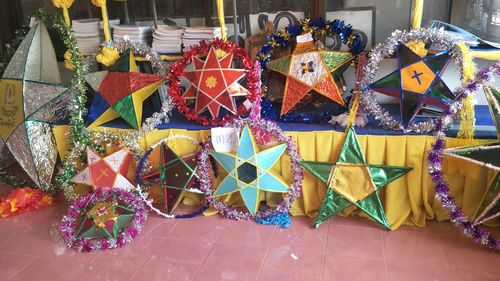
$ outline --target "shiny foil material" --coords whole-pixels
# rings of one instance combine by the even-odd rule
[[[51,183],[57,158],[57,151],[49,123],[67,116],[67,106],[71,98],[70,92],[68,88],[60,84],[61,81],[54,50],[45,26],[42,22],[38,22],[29,32],[12,58],[0,83],[0,96],[3,101],[0,105],[3,109],[1,119],[14,126],[0,125],[3,140],[0,149],[3,155],[8,155],[7,149],[33,182],[37,186],[45,190],[51,189]],[[12,111],[16,113],[14,122],[9,122],[8,113]],[[6,162],[2,161],[1,165]]]
[[[40,187],[45,190],[49,190],[57,159],[57,148],[55,140],[52,133],[52,129],[49,124],[35,121],[26,121],[27,134],[30,136],[29,144],[31,152],[31,156],[37,173]]]
[[[328,187],[326,195],[321,205],[318,216],[312,227],[316,228],[331,217],[337,214],[350,206],[355,205],[387,229],[391,229],[390,225],[385,215],[384,209],[379,197],[378,191],[389,183],[399,178],[409,172],[412,168],[381,165],[374,165],[366,163],[362,150],[353,127],[350,127],[346,135],[346,139],[338,157],[336,163],[330,163],[310,161],[302,161],[301,164],[305,169],[314,175]]]

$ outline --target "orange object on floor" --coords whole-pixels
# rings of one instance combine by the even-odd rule
[[[54,198],[49,194],[43,192],[37,189],[33,189],[29,187],[22,188],[18,188],[13,190],[5,197],[0,197],[0,217],[4,218],[30,211],[41,209],[54,204]]]

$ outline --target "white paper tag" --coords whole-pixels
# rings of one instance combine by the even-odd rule
[[[296,36],[296,42],[299,43],[303,43],[313,41],[313,38],[311,33],[307,33],[302,35]]]
[[[239,141],[239,130],[232,128],[215,127],[211,129],[211,140],[215,151],[220,152],[232,152],[237,150],[237,146]]]
[[[252,102],[250,100],[246,99],[243,103],[243,104],[247,110],[251,109],[252,107]]]

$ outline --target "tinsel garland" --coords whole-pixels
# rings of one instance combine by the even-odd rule
[[[361,88],[363,92],[361,96],[361,104],[367,113],[373,115],[383,128],[393,130],[398,130],[406,132],[424,133],[433,131],[435,127],[435,121],[431,119],[426,121],[410,123],[405,129],[401,122],[396,120],[376,101],[375,96],[372,90],[367,87],[372,83],[381,61],[393,55],[399,43],[405,44],[410,41],[415,40],[419,40],[425,42],[431,42],[438,49],[450,50],[451,55],[462,70],[463,62],[462,54],[459,47],[456,45],[455,41],[442,30],[436,29],[419,29],[408,31],[394,31],[386,41],[377,45],[369,54],[369,58],[365,68],[365,73],[361,80]]]
[[[151,167],[150,168],[147,161],[149,156],[157,146],[164,142],[168,142],[172,140],[183,139],[192,143],[196,145],[200,145],[200,142],[193,138],[185,135],[175,135],[163,139],[152,146],[145,152],[143,156],[139,161],[137,166],[135,179],[137,186],[136,191],[140,197],[150,209],[160,216],[170,219],[175,218],[191,218],[201,214],[208,209],[208,204],[203,205],[201,208],[191,213],[186,214],[170,215],[153,206],[153,200],[149,198],[148,193],[143,191],[144,183],[142,179],[142,175],[150,171]]]
[[[345,44],[353,55],[357,55],[363,51],[365,44],[358,33],[353,30],[351,25],[347,25],[341,20],[336,19],[332,21],[326,21],[319,17],[317,20],[305,19],[301,20],[299,24],[295,25],[290,25],[283,29],[269,36],[269,37],[257,55],[257,58],[263,70],[265,70],[267,64],[271,59],[272,54],[276,49],[289,46],[295,37],[305,32],[312,32],[314,39],[325,36],[338,35],[342,43]],[[278,113],[270,101],[266,98],[262,98],[262,109],[261,114],[264,119],[288,123],[327,123],[333,116],[343,112],[298,113],[291,112],[280,117]],[[264,95],[266,88],[263,87]],[[265,75],[264,71],[261,75]]]
[[[91,252],[103,249],[111,249],[122,246],[130,241],[142,231],[144,223],[147,217],[147,210],[142,200],[131,192],[115,189],[99,189],[92,193],[73,202],[69,208],[67,213],[62,219],[60,226],[64,241],[68,247],[73,248],[81,252]],[[85,214],[83,212],[87,207],[93,205],[101,200],[104,200],[115,193],[117,201],[125,204],[134,210],[135,214],[131,222],[117,235],[117,239],[100,239],[76,238],[76,229],[81,219]]]
[[[26,182],[24,180],[20,179],[15,175],[1,168],[0,169],[0,183],[2,183],[13,187],[17,187],[26,186]]]
[[[288,213],[293,201],[301,195],[302,180],[304,179],[303,171],[300,165],[301,158],[291,137],[285,135],[284,131],[274,122],[261,119],[247,118],[245,119],[239,118],[224,126],[241,130],[245,124],[248,124],[251,130],[257,135],[268,134],[274,136],[278,142],[287,144],[286,152],[290,158],[292,181],[289,191],[284,197],[282,201],[273,208],[265,210],[260,210],[254,215],[248,212],[244,212],[236,209],[228,204],[220,201],[213,197],[214,190],[212,181],[210,175],[211,168],[209,151],[213,149],[211,138],[207,140],[199,154],[198,161],[198,173],[200,185],[200,189],[205,193],[205,197],[210,206],[228,218],[238,220],[248,220],[258,218],[263,218],[274,216],[280,213]]]
[[[443,153],[446,142],[445,128],[450,125],[454,117],[461,108],[462,104],[461,101],[470,94],[475,92],[482,85],[486,85],[492,82],[494,75],[500,75],[500,63],[496,63],[478,72],[474,81],[469,81],[466,85],[459,88],[456,92],[457,96],[457,100],[450,104],[445,108],[443,116],[436,121],[436,140],[428,154],[428,167],[429,173],[435,185],[435,196],[449,213],[451,221],[462,230],[464,235],[471,238],[476,242],[487,246],[494,249],[500,249],[500,241],[495,238],[492,233],[486,231],[479,226],[474,224],[465,214],[461,208],[457,205],[450,191],[448,184],[444,178],[443,170]]]
[[[112,130],[100,128],[99,131],[92,130],[85,128],[85,123],[83,118],[87,112],[84,108],[86,100],[85,94],[79,101],[84,103],[74,103],[74,109],[83,113],[74,115],[71,120],[73,130],[73,124],[83,124],[81,131],[80,140],[70,137],[70,149],[64,163],[62,172],[57,177],[57,181],[62,184],[63,190],[67,199],[71,201],[78,197],[73,191],[73,185],[71,182],[76,173],[76,167],[83,159],[87,147],[90,147],[100,152],[104,152],[104,147],[113,143],[122,145],[134,154],[136,160],[138,161],[143,152],[143,148],[139,145],[139,140],[159,125],[170,121],[169,115],[173,107],[170,97],[166,94],[162,100],[162,104],[160,112],[156,112],[150,117],[146,118],[143,124],[139,130]],[[119,40],[112,43],[112,47],[122,53],[130,48],[134,53],[145,57],[150,62],[154,69],[159,75],[166,76],[168,69],[168,65],[161,60],[158,53],[144,44],[130,41]],[[99,50],[96,50],[92,55],[87,57],[82,65],[84,74],[88,72],[94,62]]]
[[[211,118],[204,115],[200,115],[187,105],[186,99],[182,97],[180,82],[181,77],[187,66],[193,61],[193,57],[201,55],[207,54],[211,47],[224,52],[233,54],[235,59],[239,59],[246,73],[247,88],[249,92],[246,97],[250,103],[254,103],[261,94],[260,83],[260,73],[251,60],[244,49],[240,48],[231,41],[224,41],[219,38],[213,38],[210,42],[202,41],[197,45],[192,46],[190,50],[184,53],[182,60],[173,64],[170,69],[167,78],[169,82],[168,92],[176,105],[178,111],[188,119],[196,122],[205,126],[210,125],[220,125],[229,122],[238,117],[246,114],[251,110],[244,102],[238,106],[236,115],[228,114],[220,118],[212,116]]]

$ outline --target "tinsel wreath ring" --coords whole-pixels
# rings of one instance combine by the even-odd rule
[[[119,143],[133,153],[137,161],[143,153],[143,150],[139,144],[139,139],[145,136],[149,132],[156,128],[160,124],[169,122],[169,115],[173,107],[170,97],[167,94],[162,101],[161,111],[155,113],[144,121],[140,129],[136,130],[117,131],[107,130],[94,130],[85,128],[85,124],[84,117],[86,113],[85,105],[87,98],[85,92],[86,89],[83,75],[88,73],[94,62],[99,50],[97,50],[90,56],[86,57],[84,61],[80,63],[82,71],[75,71],[72,73],[80,73],[81,77],[77,80],[82,84],[83,89],[83,93],[79,93],[74,100],[73,111],[71,122],[71,127],[70,142],[69,151],[63,165],[63,170],[57,177],[58,181],[63,187],[64,194],[69,201],[73,201],[78,197],[73,191],[73,185],[71,181],[75,175],[77,162],[82,160],[82,156],[88,146],[102,152],[104,146]],[[130,50],[136,54],[143,56],[149,61],[157,72],[162,76],[166,75],[168,67],[167,63],[161,60],[159,54],[144,44],[125,40],[120,40],[106,45],[115,49],[120,53]]]
[[[103,249],[111,249],[122,246],[130,241],[142,231],[144,223],[147,217],[147,210],[142,200],[134,194],[128,191],[112,189],[98,189],[93,193],[89,194],[84,197],[80,198],[71,204],[66,215],[62,219],[60,223],[60,229],[62,233],[64,241],[68,247],[81,251],[90,252]],[[110,238],[97,238],[75,237],[79,234],[77,229],[82,223],[82,219],[85,219],[89,214],[89,208],[91,208],[100,202],[107,200],[110,196],[114,196],[117,202],[125,205],[134,212],[133,216],[130,222],[117,233],[116,239]]]
[[[199,153],[198,166],[198,172],[200,185],[200,189],[205,193],[206,200],[210,206],[228,218],[236,220],[249,220],[257,218],[264,218],[284,213],[288,213],[294,200],[301,195],[302,183],[304,176],[300,163],[301,159],[296,146],[291,137],[285,135],[285,133],[276,123],[264,119],[242,118],[238,118],[225,125],[225,127],[233,128],[241,131],[245,125],[248,125],[251,131],[266,134],[275,138],[278,142],[287,144],[286,153],[290,158],[291,162],[291,167],[292,181],[289,191],[275,207],[257,211],[254,215],[247,211],[241,211],[224,202],[218,201],[213,195],[215,191],[210,175],[211,166],[210,150],[212,150],[213,146],[210,138],[205,142],[202,149]]]
[[[246,96],[247,100],[252,104],[258,101],[261,95],[260,88],[260,74],[258,69],[254,67],[253,63],[244,49],[240,48],[231,41],[224,41],[218,38],[214,38],[210,42],[202,41],[197,45],[191,47],[189,51],[185,52],[182,59],[171,66],[167,77],[169,84],[168,92],[176,106],[178,111],[188,119],[203,125],[212,125],[217,126],[229,122],[238,117],[249,113],[251,109],[245,102],[237,106],[237,114],[227,114],[220,118],[214,116],[210,117],[198,114],[194,109],[189,106],[186,100],[182,95],[180,83],[181,77],[189,64],[193,63],[193,57],[202,56],[207,54],[211,48],[222,51],[226,53],[234,55],[233,59],[239,59],[245,70],[246,80],[246,88],[248,92]]]
[[[187,214],[170,215],[164,212],[158,208],[154,206],[152,200],[148,196],[147,192],[143,192],[143,187],[144,183],[142,179],[142,175],[147,172],[148,168],[148,158],[155,148],[163,143],[167,143],[173,140],[185,140],[195,145],[203,145],[197,140],[189,136],[185,135],[174,135],[163,139],[153,145],[147,150],[139,161],[137,166],[136,173],[136,178],[135,178],[137,187],[136,191],[138,195],[145,203],[148,207],[158,215],[164,217],[168,219],[179,218],[190,218],[201,214],[209,208],[208,204],[203,205],[201,208],[191,213]]]
[[[462,71],[463,67],[463,55],[455,41],[441,30],[435,29],[420,29],[408,31],[394,31],[388,39],[384,42],[379,44],[370,51],[368,60],[364,68],[364,74],[360,82],[361,93],[360,104],[368,114],[373,115],[376,120],[378,120],[380,126],[386,129],[408,132],[423,133],[434,131],[436,124],[434,120],[430,120],[410,123],[406,128],[402,124],[402,122],[394,119],[387,110],[380,105],[375,98],[374,92],[369,87],[373,81],[376,73],[382,60],[388,58],[394,54],[399,44],[406,44],[411,41],[420,41],[424,43],[431,43],[437,49],[450,51],[451,55]],[[461,77],[463,83],[463,78]]]
[[[351,54],[356,56],[364,50],[366,44],[358,33],[354,30],[352,26],[344,23],[344,21],[337,19],[330,21],[320,18],[316,20],[306,19],[301,20],[297,25],[290,25],[279,31],[269,36],[269,38],[258,53],[257,58],[263,70],[262,73],[263,78],[266,73],[265,69],[267,64],[271,59],[272,55],[280,48],[291,46],[294,38],[305,32],[311,32],[314,38],[325,36],[338,36],[340,42],[346,46]],[[319,123],[325,123],[331,120],[332,112],[310,113],[296,113],[290,112],[281,117],[270,101],[264,97],[262,100],[262,117],[265,119],[282,122]],[[267,87],[263,86],[261,91],[265,97]]]
[[[445,129],[452,123],[453,118],[462,107],[461,100],[478,90],[481,85],[489,85],[493,80],[495,75],[500,75],[500,63],[497,63],[481,70],[477,73],[474,81],[469,81],[466,85],[461,87],[456,91],[457,99],[453,102],[447,105],[442,116],[436,121],[436,140],[432,145],[432,147],[428,154],[428,167],[429,173],[435,185],[435,196],[441,203],[444,209],[449,213],[451,221],[460,229],[465,236],[471,238],[477,243],[485,245],[490,248],[500,250],[500,240],[494,237],[492,233],[483,229],[480,225],[474,224],[457,204],[453,196],[450,191],[448,183],[444,178],[443,169],[443,153],[446,143],[446,138]]]

